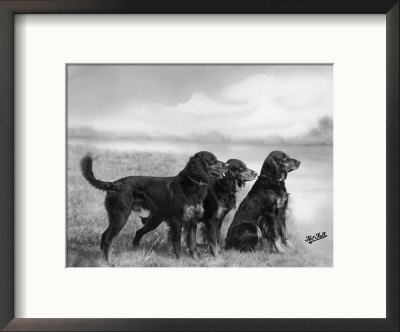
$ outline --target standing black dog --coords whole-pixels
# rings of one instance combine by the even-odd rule
[[[224,162],[218,161],[212,153],[203,150],[191,157],[185,167],[177,176],[169,177],[136,176],[126,177],[114,182],[106,182],[96,179],[93,174],[92,167],[93,159],[89,156],[84,157],[81,161],[82,174],[89,183],[96,188],[107,192],[105,203],[109,221],[109,225],[102,235],[101,240],[101,249],[104,256],[108,261],[108,251],[113,240],[125,225],[132,210],[136,210],[140,207],[149,211],[149,215],[144,226],[136,232],[133,245],[138,246],[142,236],[158,227],[162,221],[166,221],[169,228],[175,254],[178,259],[181,254],[181,234],[184,223],[188,230],[187,236],[191,257],[198,257],[196,245],[196,229],[198,220],[203,214],[203,203],[208,191],[208,186],[214,178],[221,177],[227,170],[227,166]]]
[[[269,154],[264,163],[259,177],[245,199],[241,203],[228,230],[225,249],[229,249],[234,248],[243,251],[249,251],[254,250],[259,243],[263,246],[265,238],[272,248],[280,252],[284,251],[280,244],[290,245],[287,241],[286,224],[286,212],[288,201],[288,195],[285,185],[285,180],[288,173],[298,168],[300,164],[300,161],[290,158],[284,153],[280,151],[274,151]]]
[[[223,220],[230,211],[236,207],[236,195],[240,188],[244,187],[246,181],[253,181],[257,175],[256,172],[248,168],[242,161],[235,159],[231,159],[227,161],[228,166],[228,170],[223,178],[215,179],[212,182],[209,186],[209,190],[204,202],[204,213],[203,218],[199,220],[204,223],[204,227],[202,229],[210,248],[211,253],[214,257],[218,255],[220,240],[220,232]]]

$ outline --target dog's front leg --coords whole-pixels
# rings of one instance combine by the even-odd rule
[[[181,220],[175,219],[168,222],[170,230],[170,234],[173,246],[173,250],[177,259],[179,259],[181,255],[181,242],[182,224]]]
[[[281,235],[279,231],[278,218],[278,211],[275,206],[264,213],[264,214],[258,222],[262,221],[263,226],[262,228],[265,233],[265,236],[268,241],[270,245],[270,249],[273,253],[275,251],[279,253],[284,253],[285,251],[281,245]]]
[[[197,259],[199,258],[197,250],[196,232],[197,228],[197,221],[192,219],[192,220],[189,221],[188,230],[188,235],[187,233],[188,238],[188,242],[190,255],[192,258]]]
[[[218,255],[219,250],[218,239],[218,223],[217,225],[218,220],[216,219],[212,219],[209,223],[209,232],[208,241],[210,249],[212,256],[217,257]]]
[[[281,245],[281,239],[279,236],[277,240],[275,240],[274,245],[275,248],[277,252],[282,254],[282,253],[286,252],[285,251]]]
[[[282,254],[283,253],[285,252],[284,248],[281,246],[282,240],[281,235],[279,231],[279,226],[277,218],[274,218],[273,223],[273,232],[274,246],[277,252]]]
[[[224,210],[224,211],[220,217],[218,218],[216,234],[217,242],[217,248],[218,252],[221,246],[222,248],[223,240],[224,240],[221,233],[222,224],[225,219],[226,215],[228,214],[229,210]]]
[[[293,248],[293,245],[291,241],[289,240],[288,239],[286,225],[284,224],[283,223],[281,233],[282,242],[285,246],[291,249]]]

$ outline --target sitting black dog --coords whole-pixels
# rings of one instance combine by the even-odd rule
[[[225,248],[228,249],[234,248],[243,251],[253,251],[259,243],[263,248],[265,239],[273,248],[280,252],[284,251],[280,244],[290,245],[287,240],[286,225],[286,211],[288,203],[288,195],[285,185],[285,180],[288,173],[298,168],[300,164],[300,161],[290,158],[284,153],[280,151],[273,151],[268,156],[264,162],[261,170],[261,174],[246,197],[240,205],[228,230]]]

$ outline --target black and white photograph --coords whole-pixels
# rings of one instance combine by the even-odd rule
[[[66,267],[333,267],[333,64],[66,64],[67,173]]]

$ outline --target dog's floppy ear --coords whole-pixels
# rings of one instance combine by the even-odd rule
[[[229,166],[225,174],[225,177],[218,181],[220,185],[224,188],[225,191],[230,193],[231,194],[236,194],[236,183],[238,182],[240,182],[236,177],[235,171],[233,171]],[[240,184],[238,183],[239,185],[240,187]]]
[[[196,180],[202,180],[209,183],[210,177],[208,174],[205,169],[206,168],[205,161],[200,158],[200,157],[195,155],[195,156],[190,157],[190,158],[185,168],[185,173],[191,177]]]
[[[266,176],[276,180],[281,180],[283,175],[280,166],[280,164],[275,155],[273,152],[268,155],[268,156],[264,162],[264,163],[261,170],[261,175],[266,175]]]
[[[187,165],[189,170],[191,174],[196,175],[200,173],[203,167],[201,158],[200,158],[197,156],[191,156],[189,160]]]

